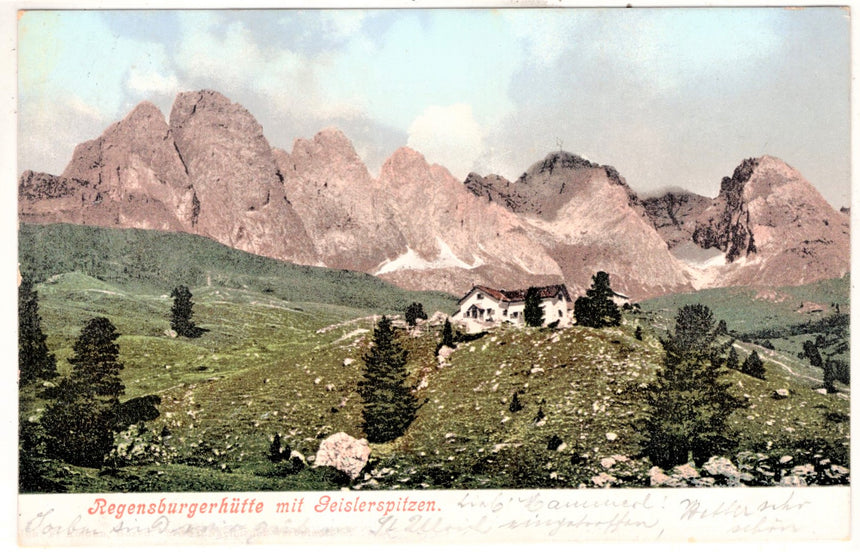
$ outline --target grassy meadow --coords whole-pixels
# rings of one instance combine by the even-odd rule
[[[72,346],[86,320],[106,315],[118,329],[126,399],[156,394],[161,400],[158,418],[118,436],[119,460],[100,470],[52,462],[49,477],[68,492],[253,490],[461,488],[649,486],[649,464],[643,456],[642,430],[646,385],[653,380],[662,360],[661,338],[680,304],[704,302],[737,334],[815,322],[829,313],[797,313],[796,302],[842,303],[847,313],[847,280],[817,284],[807,290],[779,290],[790,298],[779,303],[751,298],[744,291],[714,290],[644,302],[642,314],[627,313],[618,328],[521,329],[503,326],[460,344],[447,360],[435,357],[442,327],[421,324],[418,330],[399,330],[398,340],[408,352],[408,370],[420,407],[406,435],[386,444],[371,444],[371,462],[353,482],[334,469],[295,468],[288,463],[274,464],[266,457],[274,434],[311,463],[322,439],[340,431],[361,438],[361,401],[357,389],[376,316],[401,313],[411,301],[422,302],[427,312],[453,312],[456,299],[443,294],[407,292],[366,275],[289,265],[239,252],[195,236],[53,225],[21,227],[21,271],[36,278],[44,332],[62,375],[68,373]],[[756,476],[748,484],[770,484],[806,465],[822,473],[831,465],[848,467],[849,406],[847,385],[836,394],[820,394],[821,372],[793,354],[790,347],[770,349],[740,339],[736,344],[741,360],[755,348],[765,361],[766,381],[731,371],[734,393],[747,399],[748,406],[733,413],[728,425],[739,437],[732,461]],[[207,331],[197,339],[170,336],[170,290],[178,284],[189,284],[195,304],[194,321]],[[38,420],[44,402],[36,398],[23,416]],[[515,391],[524,408],[513,413],[509,406]],[[634,336],[637,325],[644,329],[641,341]]]

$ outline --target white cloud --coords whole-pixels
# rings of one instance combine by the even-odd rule
[[[572,15],[571,11],[564,9],[541,9],[529,11],[502,10],[503,18],[508,22],[512,35],[523,41],[525,47],[529,54],[528,62],[541,66],[550,66],[557,61],[577,38],[576,29],[581,18]]]
[[[106,22],[107,14],[97,11],[30,11],[19,21],[19,105],[20,139],[19,160],[22,169],[28,169],[60,172],[68,161],[76,144],[97,137],[105,127],[122,116],[133,106],[151,94],[173,94],[176,90],[165,90],[176,83],[165,45],[157,42],[130,38],[111,31]]]
[[[596,18],[592,36],[601,36],[603,40],[588,40],[584,55],[598,57],[614,71],[638,79],[643,85],[656,91],[707,94],[709,88],[720,95],[726,89],[736,89],[755,79],[758,64],[778,51],[782,42],[773,29],[777,23],[773,10],[747,10],[741,13],[733,9],[657,9],[640,12],[622,11],[611,15],[599,14]]]
[[[508,95],[512,79],[521,66],[523,55],[518,44],[509,39],[507,20],[480,12],[449,10],[405,10],[385,26],[381,26],[374,32],[368,25],[343,48],[331,55],[329,64],[319,70],[320,80],[328,98],[360,106],[367,115],[384,124],[404,129],[429,105],[471,104],[481,121],[499,120],[516,108]]]
[[[143,95],[151,94],[175,94],[179,88],[179,81],[175,74],[162,75],[154,71],[141,71],[136,68],[132,68],[129,73],[128,79],[127,83],[130,89]]]
[[[320,13],[325,31],[333,35],[329,38],[340,39],[346,39],[351,37],[361,29],[363,23],[367,16],[367,12],[363,10],[333,10]]]
[[[182,18],[184,33],[176,57],[178,67],[195,87],[211,87],[227,95],[234,101],[255,103],[254,97],[264,100],[283,116],[306,117],[310,114],[318,118],[350,117],[356,113],[356,107],[345,103],[328,101],[319,87],[317,74],[326,69],[325,56],[314,57],[283,47],[273,47],[259,42],[253,32],[237,21],[228,24],[225,32],[217,27],[217,20],[205,18],[203,25],[193,14]]]
[[[72,156],[73,150],[80,142],[97,137],[109,124],[97,108],[87,104],[73,95],[52,102],[49,109],[41,109],[37,106],[19,112],[19,135],[18,150],[19,172],[27,169],[58,174],[62,172]]]
[[[484,150],[484,134],[480,126],[475,120],[470,105],[462,104],[456,104],[448,106],[430,106],[409,125],[407,145],[420,152],[431,162],[442,164],[458,178],[464,178],[469,171],[473,170],[476,160]]]

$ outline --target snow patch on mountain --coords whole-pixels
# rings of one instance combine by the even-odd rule
[[[671,251],[677,259],[689,266],[699,269],[705,269],[717,266],[724,266],[726,262],[725,254],[717,248],[706,249],[699,246],[692,242],[684,242]]]
[[[393,260],[386,260],[374,274],[376,276],[387,273],[402,270],[419,270],[449,268],[460,268],[470,270],[483,265],[484,261],[476,256],[473,264],[469,264],[457,257],[446,242],[437,236],[437,245],[440,252],[434,260],[427,260],[414,250],[407,246],[407,251]]]

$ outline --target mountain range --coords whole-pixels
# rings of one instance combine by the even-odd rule
[[[469,174],[464,183],[411,148],[399,148],[384,163],[377,177],[372,176],[347,137],[337,129],[324,129],[311,139],[296,139],[291,152],[271,147],[256,119],[245,108],[212,90],[179,93],[167,119],[153,103],[143,102],[96,138],[78,145],[62,175],[23,171],[18,182],[18,220],[36,223],[61,222],[108,227],[156,229],[202,235],[237,249],[295,263],[367,272],[408,289],[439,290],[462,295],[475,284],[511,289],[564,281],[575,295],[587,288],[595,271],[608,271],[614,288],[635,300],[705,287],[794,285],[843,276],[849,269],[849,215],[833,209],[810,183],[784,161],[768,156],[743,160],[731,176],[724,178],[716,199],[681,191],[641,199],[613,167],[597,164],[565,151],[553,152],[532,165],[514,183],[498,175]]]

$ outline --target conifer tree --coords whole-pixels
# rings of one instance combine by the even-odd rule
[[[42,417],[42,422],[48,441],[48,454],[76,465],[98,467],[113,445],[113,431],[118,420],[119,398],[124,392],[124,386],[119,375],[124,365],[118,360],[119,348],[115,342],[119,335],[111,322],[107,318],[99,317],[91,320],[85,325],[73,347],[74,355],[68,359],[73,368],[69,376],[61,380],[54,391]]]
[[[526,325],[533,327],[541,327],[544,322],[544,310],[541,304],[541,300],[539,290],[534,287],[529,287],[525,295],[525,302],[523,315]]]
[[[38,295],[34,288],[31,280],[25,276],[19,288],[18,303],[18,359],[20,384],[26,385],[39,380],[48,380],[57,376],[55,356],[48,351],[45,335],[41,327],[41,318],[38,311]]]
[[[183,284],[173,289],[170,296],[175,300],[171,309],[171,327],[179,335],[184,337],[195,338],[200,336],[204,332],[192,321],[193,309],[192,295],[188,287]]]
[[[658,370],[657,381],[648,388],[647,453],[654,464],[667,468],[688,462],[690,454],[699,465],[712,455],[723,453],[732,446],[732,436],[726,423],[729,414],[746,403],[730,394],[731,383],[726,380],[725,350],[715,342],[713,315],[704,305],[688,305],[678,310],[675,332],[662,341],[665,353],[662,367]]]
[[[517,392],[514,392],[511,402],[509,406],[509,411],[513,413],[519,412],[523,409],[523,405],[521,403]]]
[[[742,372],[753,377],[763,380],[765,380],[765,372],[763,363],[756,351],[753,351],[745,360],[741,368]]]
[[[609,275],[601,270],[592,277],[592,286],[586,291],[586,295],[578,298],[574,303],[574,315],[578,325],[597,328],[620,325],[621,317],[621,311],[612,299],[614,293],[611,289]]]
[[[450,320],[446,319],[445,323],[443,327],[441,341],[441,345],[451,348],[454,348],[455,344],[454,342],[453,329]]]
[[[823,360],[817,345],[812,340],[806,340],[803,344],[803,355],[813,367],[823,367]]]
[[[730,370],[738,370],[740,366],[739,358],[736,349],[732,346],[730,346],[728,355],[726,361],[726,368]]]
[[[406,382],[408,374],[406,368],[407,352],[396,342],[394,331],[388,318],[383,316],[378,323],[374,331],[371,349],[363,358],[365,365],[363,378],[358,385],[358,390],[363,402],[363,421],[362,426],[369,441],[379,443],[390,441],[402,435],[414,419],[417,408],[416,400]]]
[[[270,444],[268,457],[272,463],[277,463],[289,458],[292,452],[290,446],[282,444],[280,433],[276,433],[271,444]]]
[[[412,302],[407,308],[405,312],[405,320],[409,325],[414,327],[416,324],[418,319],[426,320],[428,318],[423,308],[423,304],[416,302]]]
[[[46,337],[41,328],[41,318],[38,311],[38,295],[29,277],[24,277],[19,287],[18,304],[18,369],[20,387],[19,391],[18,460],[18,486],[20,492],[58,492],[64,488],[46,476],[46,467],[51,461],[46,457],[45,436],[39,423],[29,419],[35,407],[37,397],[42,391],[41,386],[36,386],[39,382],[52,379],[57,376],[55,356],[47,350]]]
[[[835,385],[836,378],[835,367],[833,363],[826,363],[823,369],[823,380],[825,389],[828,394],[837,393],[837,389]]]

